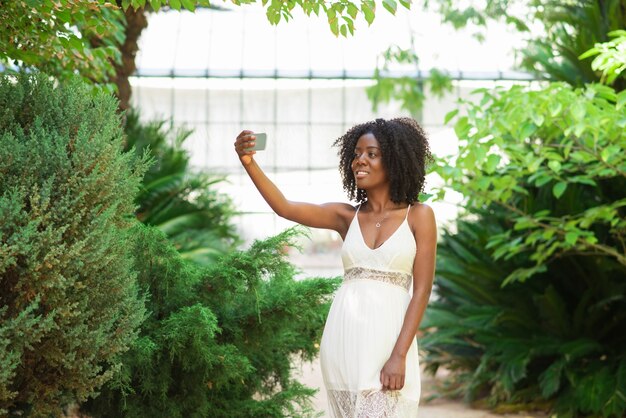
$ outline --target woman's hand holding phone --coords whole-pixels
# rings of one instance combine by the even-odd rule
[[[246,165],[251,163],[256,150],[261,150],[265,148],[267,135],[265,133],[255,134],[253,131],[245,130],[238,135],[234,144],[237,153],[242,163]]]

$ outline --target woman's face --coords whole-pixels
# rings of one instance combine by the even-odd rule
[[[374,135],[370,133],[366,133],[359,138],[356,144],[354,152],[354,157],[351,167],[356,180],[356,184],[359,189],[370,189],[377,186],[383,185],[387,185],[388,181],[386,172],[383,165],[381,150],[378,142]]]

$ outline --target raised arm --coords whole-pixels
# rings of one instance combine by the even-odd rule
[[[344,238],[350,221],[354,213],[354,209],[351,205],[344,203],[326,203],[321,205],[287,200],[283,194],[278,188],[265,174],[253,158],[256,151],[248,149],[254,146],[255,135],[252,131],[244,130],[237,137],[235,144],[235,149],[243,166],[264,199],[277,215],[300,224],[312,227],[330,229],[336,231]]]

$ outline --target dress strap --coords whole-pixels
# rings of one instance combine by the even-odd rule
[[[410,210],[412,206],[412,204],[409,204],[407,208],[407,211],[405,216],[405,220],[409,219],[408,218],[408,215]]]

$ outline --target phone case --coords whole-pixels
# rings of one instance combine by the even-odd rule
[[[266,146],[267,137],[267,133],[254,133],[255,138],[256,136],[255,145],[250,149],[256,151],[260,150],[264,150]]]

